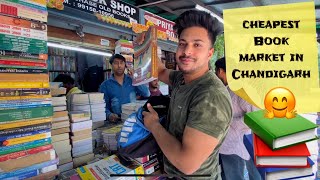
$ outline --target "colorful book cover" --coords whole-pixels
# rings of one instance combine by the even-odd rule
[[[32,95],[36,96],[41,95],[50,95],[50,89],[48,88],[31,88],[25,89],[22,88],[18,89],[0,89],[0,97],[4,97],[19,96],[28,96]],[[38,98],[41,99],[43,98]]]
[[[310,153],[305,143],[299,144],[295,146],[288,147],[277,150],[273,150],[268,147],[258,136],[254,134],[253,136],[254,154],[254,160],[257,167],[306,167],[308,163],[307,164],[307,159],[310,154]],[[265,161],[267,160],[268,162]]]
[[[46,54],[35,54],[22,52],[16,51],[12,51],[0,50],[0,58],[4,59],[7,58],[29,59],[40,60],[46,60],[48,59],[48,55]]]
[[[20,138],[9,139],[4,141],[0,141],[0,149],[1,151],[3,147],[6,147],[20,144],[24,143],[31,142],[38,140],[49,138],[51,138],[51,132],[46,132],[46,133],[31,135],[32,136],[18,137]]]
[[[307,168],[289,168],[285,167],[281,168],[280,167],[276,168],[272,168],[258,167],[257,168],[263,180],[283,179],[295,179],[305,177],[313,176],[312,167],[314,163],[309,157],[308,159],[308,163]],[[247,150],[250,155],[251,159],[254,159],[253,137],[253,136],[254,135],[250,134],[244,136],[244,140],[243,141],[245,146]],[[274,177],[278,175],[278,177]]]
[[[51,144],[51,138],[45,138],[47,139],[34,140],[36,141],[28,142],[16,145],[4,147],[1,147],[0,151],[0,155],[10,154],[11,153],[26,150],[42,146],[46,145]]]
[[[24,150],[17,152],[12,153],[0,156],[0,162],[6,161],[11,159],[15,159],[19,158],[33,154],[34,154],[44,151],[48,150],[53,149],[53,147],[50,143],[49,145],[42,146],[26,150]]]
[[[132,165],[127,167],[121,164],[119,158],[115,155],[113,155],[94,163],[78,168],[77,167],[77,171],[79,175],[82,179],[90,180],[103,179],[108,179],[113,180],[111,179],[116,179],[119,177],[111,177],[111,174],[144,174],[144,171],[142,166],[137,164],[132,164],[133,162],[130,164]],[[142,179],[142,177],[132,177],[130,178],[138,179]]]
[[[46,118],[44,119],[28,119],[28,121],[13,122],[11,123],[4,124],[0,124],[0,130],[22,127],[34,125],[45,123],[52,122],[52,118]]]
[[[301,143],[317,139],[317,138],[314,132],[317,125],[305,118],[297,114],[296,117],[291,119],[283,118],[277,118],[269,119],[264,117],[264,110],[259,110],[245,114],[244,119],[245,124],[257,135],[273,150],[295,145]]]
[[[157,30],[154,26],[150,26],[147,32],[139,34],[136,40],[133,44],[134,46],[134,64],[133,85],[136,86],[146,84],[158,78],[157,61],[158,63],[157,48]]]
[[[40,118],[52,117],[53,115],[53,107],[51,106],[47,107],[31,108],[26,109],[22,109],[4,110],[0,110],[0,123],[6,122],[4,123],[10,123],[10,121],[21,120],[29,119]]]
[[[10,136],[18,134],[26,133],[40,130],[49,129],[51,128],[51,123],[42,123],[44,124],[39,124],[28,126],[16,128],[1,130],[0,131],[0,136]]]
[[[38,130],[30,132],[17,134],[13,135],[5,136],[0,136],[0,144],[4,142],[5,141],[12,139],[20,138],[22,137],[31,136],[35,135],[40,134],[51,132],[51,130],[49,129],[45,129],[43,130]]]

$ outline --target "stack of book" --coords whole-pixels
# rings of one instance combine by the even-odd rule
[[[247,113],[244,118],[244,121],[252,131],[253,135],[246,136],[244,141],[249,153],[258,169],[263,179],[282,179],[297,178],[313,176],[313,172],[312,167],[315,163],[309,158],[310,154],[306,142],[317,139],[315,132],[316,124],[299,115],[291,119],[283,118],[277,118],[269,119],[264,117],[264,110],[260,110],[253,112]]]
[[[66,111],[66,97],[64,93],[63,95],[59,89],[60,89],[58,84],[57,82],[55,86],[51,85],[54,83],[51,83],[50,89],[54,92],[55,92],[52,96],[52,103],[54,111],[53,115],[52,130],[52,142],[57,154],[59,158],[59,167],[60,172],[63,172],[69,170],[73,168],[73,164],[71,154],[71,149],[69,133],[70,125],[69,120],[68,111]]]
[[[93,129],[104,126],[104,121],[106,120],[105,107],[104,94],[102,93],[82,93],[80,94],[72,94],[70,99],[71,105],[71,111],[86,111],[90,113],[91,118],[93,125],[92,124]]]
[[[117,150],[117,141],[119,136],[120,130],[121,132],[122,125],[119,125],[109,128],[103,130],[102,133],[104,144],[107,148],[108,150],[113,151]]]
[[[72,154],[74,166],[74,168],[78,167],[93,159],[94,157],[93,151],[92,134],[92,122],[90,113],[87,111],[72,111],[69,113],[71,125],[71,137],[70,137],[72,145]]]
[[[0,93],[0,179],[19,179],[34,178],[50,179],[60,173],[57,167],[59,160],[53,147],[51,136],[51,126],[53,111],[51,96],[49,86],[49,79],[47,71],[47,15],[46,0],[32,1],[21,1],[1,1],[0,20]]]
[[[135,112],[147,102],[146,100],[138,100],[138,101],[130,103],[124,104],[120,107],[122,108],[121,118],[123,121],[127,119],[131,114]]]

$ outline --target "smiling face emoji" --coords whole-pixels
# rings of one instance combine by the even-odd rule
[[[265,107],[268,112],[266,116],[266,117],[271,118],[276,117],[281,118],[285,117],[290,118],[294,117],[294,113],[293,111],[295,107],[295,98],[291,91],[285,88],[281,87],[277,87],[277,88],[272,89],[266,94],[264,102]]]

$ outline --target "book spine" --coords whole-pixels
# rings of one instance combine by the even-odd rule
[[[17,0],[7,0],[5,1],[11,2],[15,4],[16,4],[20,5],[24,7],[28,7],[32,8],[36,10],[47,11],[47,9],[45,5],[46,4],[40,3],[34,3],[38,1],[31,0],[33,1]],[[39,0],[38,2],[40,2]]]
[[[60,161],[59,160],[57,157],[57,159],[49,161],[42,163],[36,164],[25,168],[10,172],[6,173],[4,173],[0,174],[0,179],[8,178],[17,176],[22,175],[30,171],[36,170],[49,166],[56,164]]]
[[[23,127],[19,128],[3,130],[0,131],[0,137],[3,136],[10,136],[22,133],[26,133],[40,130],[49,129],[51,128],[51,123],[46,123],[42,124],[38,124],[30,126]]]
[[[39,95],[50,95],[50,89],[48,88],[36,88],[32,89],[0,89],[0,97],[5,97],[18,96],[22,96]],[[42,99],[41,97],[38,99]]]
[[[0,156],[0,162],[6,161],[8,160],[20,158],[26,156],[33,154],[34,154],[48,150],[53,149],[53,147],[50,143],[49,145],[42,146],[30,149],[12,153]]]
[[[1,34],[7,35],[11,35],[16,37],[18,38],[22,37],[23,38],[27,38],[39,40],[43,41],[47,41],[47,32],[45,31],[41,31],[29,28],[25,28],[17,26],[8,25],[6,24],[0,23],[0,30]],[[0,18],[4,17],[5,16],[0,16]],[[41,26],[46,28],[45,24],[44,26]]]
[[[36,140],[34,141],[25,143],[11,146],[3,147],[1,147],[0,151],[0,155],[3,155],[12,153],[16,152],[30,149],[35,148],[40,146],[44,146],[50,144],[51,144],[51,138],[47,138],[45,139]]]
[[[47,74],[19,74],[11,73],[13,74],[4,73],[0,73],[0,81],[3,82],[13,82],[17,81],[34,82],[48,82],[49,80],[49,75]]]
[[[259,125],[252,117],[248,116],[248,114],[245,114],[244,119],[245,124],[257,135],[272,149],[274,149],[273,146],[274,137],[266,130]]]
[[[4,141],[12,139],[19,138],[23,137],[36,135],[39,134],[46,133],[50,132],[50,129],[47,129],[43,130],[39,130],[31,132],[18,134],[7,136],[0,136],[0,141]]]
[[[14,177],[2,179],[5,180],[23,180],[29,178],[31,178],[40,174],[39,170],[31,170],[33,171],[29,171],[22,174],[20,174]]]
[[[53,116],[53,107],[51,106],[49,107],[32,108],[26,109],[8,110],[0,110],[0,122],[6,122],[10,123],[10,121],[26,119],[43,118]]]
[[[26,103],[22,105],[23,104],[0,104],[0,110],[13,110],[22,109],[35,108],[44,107],[48,107],[52,106],[52,103],[38,102],[40,103]]]
[[[51,132],[49,132],[45,133],[39,134],[28,136],[12,139],[6,140],[2,142],[1,142],[0,146],[0,150],[5,147],[13,146],[16,145],[29,142],[33,142],[33,141],[42,139],[51,138]]]
[[[20,100],[35,99],[40,99],[38,98],[44,99],[51,98],[51,95],[26,95],[24,96],[17,96],[5,97],[1,97],[0,95],[0,101],[5,101],[16,100]],[[1,85],[1,81],[0,83]]]
[[[46,69],[34,69],[20,68],[16,68],[4,67],[0,67],[0,73],[8,73],[12,74],[10,73],[23,74],[47,74],[48,72],[48,70]]]
[[[26,66],[41,67],[46,67],[46,63],[44,62],[27,61],[23,61],[11,59],[0,59],[0,65],[16,66]]]
[[[47,41],[35,39],[28,38],[22,37],[18,37],[11,35],[4,34],[0,34],[0,49],[4,50],[8,50],[25,52],[35,54],[47,54]]]
[[[44,119],[38,119],[30,121],[31,120],[25,121],[12,123],[4,124],[0,124],[0,130],[7,129],[15,128],[20,127],[29,126],[38,124],[47,123],[52,121],[52,118],[46,118]]]
[[[48,59],[48,55],[46,54],[34,54],[22,52],[16,51],[12,51],[0,50],[0,58],[16,58],[29,59],[46,60]]]

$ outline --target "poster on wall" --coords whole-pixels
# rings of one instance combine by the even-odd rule
[[[149,26],[154,25],[157,27],[158,32],[158,39],[174,41],[174,42],[178,42],[178,39],[175,33],[174,32],[173,27],[175,23],[173,22],[146,11],[145,11],[144,15],[145,25]]]
[[[132,22],[138,23],[139,19],[139,9],[133,6],[123,2],[112,0],[59,0],[48,0],[47,6],[50,8],[55,8],[60,10],[64,10],[64,7],[68,7],[89,13],[94,15],[101,21],[130,28],[132,27]],[[61,3],[63,1],[63,7]]]

